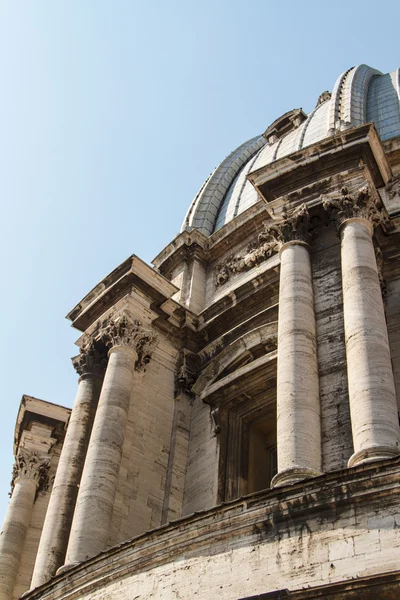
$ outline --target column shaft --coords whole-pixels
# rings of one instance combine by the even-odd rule
[[[37,487],[36,480],[24,477],[21,477],[16,479],[14,488],[0,537],[0,600],[11,600],[19,568],[27,530],[29,526]]]
[[[278,338],[277,396],[277,426],[278,472],[272,482],[273,487],[289,484],[321,473],[321,430],[315,317],[311,267],[308,245],[295,241],[284,244],[281,251]]]
[[[354,218],[344,222],[341,229],[341,249],[345,336],[350,407],[354,448],[355,452],[349,461],[349,467],[356,464],[389,457],[399,454],[399,428],[396,399],[386,322],[372,238],[373,228],[368,219]]]
[[[81,376],[79,380],[79,385],[59,462],[42,532],[30,588],[35,588],[50,579],[64,562],[75,505],[93,421],[95,411],[101,388],[101,376],[89,373]]]
[[[114,346],[109,353],[109,360],[94,422],[81,480],[70,536],[66,559],[66,566],[82,561],[98,553],[106,548],[109,534],[109,529],[115,497],[132,386],[136,356],[136,352],[129,346]]]

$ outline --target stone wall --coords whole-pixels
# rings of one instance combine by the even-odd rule
[[[168,340],[159,335],[157,346],[144,374],[135,374],[128,420],[126,428],[117,492],[111,524],[110,546],[161,525],[173,422],[174,418],[174,381],[177,352]],[[182,497],[184,477],[175,484],[175,495]],[[182,505],[175,506],[174,517],[181,517]],[[177,452],[176,461],[185,461]]]
[[[36,592],[28,594],[29,600],[67,600],[134,599],[149,600],[154,597],[232,600],[281,589],[297,590],[397,570],[400,558],[400,515],[397,499],[397,489],[400,465],[398,460],[378,466],[369,465],[324,476],[281,490],[279,494],[269,491],[207,511],[149,533],[91,560]]]

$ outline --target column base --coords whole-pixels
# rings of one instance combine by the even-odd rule
[[[348,467],[351,467],[372,462],[383,460],[390,458],[397,457],[400,453],[400,448],[393,447],[389,446],[373,446],[373,447],[366,449],[361,450],[353,454],[348,461]]]
[[[294,484],[300,481],[322,475],[322,472],[311,468],[305,467],[300,467],[294,466],[277,473],[273,478],[271,482],[271,488],[280,487]]]
[[[67,564],[60,566],[56,572],[56,575],[60,575],[73,568],[81,564],[82,563],[78,561]]]

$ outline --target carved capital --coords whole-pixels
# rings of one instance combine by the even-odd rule
[[[77,356],[72,358],[72,363],[79,376],[92,374],[101,377],[105,376],[104,375],[107,363],[107,357],[104,351],[96,341],[92,339],[88,339],[82,346],[80,350],[80,354]]]
[[[334,223],[338,230],[347,219],[356,218],[364,219],[370,222],[374,228],[385,221],[387,217],[384,210],[380,205],[378,198],[371,194],[369,187],[367,185],[360,188],[355,194],[350,195],[346,187],[342,188],[341,193],[341,197],[335,198],[329,198],[323,199],[322,206],[327,212],[330,219]]]
[[[13,469],[11,488],[13,490],[17,479],[22,478],[32,479],[37,485],[39,490],[45,486],[47,480],[50,461],[50,456],[41,455],[36,451],[30,451],[24,448],[20,448],[16,457]]]
[[[175,375],[175,397],[182,393],[191,397],[194,396],[192,389],[196,381],[197,377],[194,361],[194,355],[183,350],[179,353]]]
[[[153,332],[144,328],[139,320],[132,318],[126,314],[115,317],[111,317],[103,323],[98,337],[108,349],[117,346],[128,346],[135,350],[137,357],[135,368],[140,371],[144,370],[146,364],[150,361],[156,340]]]
[[[268,236],[275,241],[278,250],[285,244],[292,241],[296,241],[309,242],[312,237],[314,237],[315,219],[311,216],[305,203],[302,203],[289,214],[285,213],[282,214],[283,219],[281,223],[266,224],[265,229]]]

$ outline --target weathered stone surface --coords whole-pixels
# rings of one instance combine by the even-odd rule
[[[84,464],[89,440],[102,383],[106,360],[104,352],[99,351],[98,347],[91,341],[81,351],[80,355],[73,359],[73,364],[80,376],[77,394],[75,400],[55,478],[35,563],[31,584],[32,589],[42,584],[55,574],[57,569],[63,565],[82,472]]]
[[[278,491],[272,490],[199,513],[141,536],[107,552],[70,571],[67,578],[63,577],[27,596],[31,600],[61,600],[77,597],[84,599],[149,598],[167,596],[189,598],[194,594],[202,600],[217,597],[222,599],[245,598],[287,588],[295,598],[311,598],[315,588],[317,597],[325,597],[322,592],[327,586],[368,576],[372,581],[377,574],[397,570],[400,553],[400,536],[393,538],[387,524],[392,525],[399,516],[397,497],[399,465],[397,461],[371,465],[329,474]],[[377,552],[377,542],[382,549]]]
[[[18,549],[10,543],[0,570],[9,600],[40,584],[26,596],[32,600],[63,600],[155,598],[318,598],[322,597],[375,599],[378,585],[390,599],[399,590],[398,563],[400,557],[398,484],[399,476],[397,403],[400,389],[400,218],[396,217],[397,179],[400,172],[400,141],[381,142],[372,125],[350,128],[331,114],[334,135],[244,175],[244,186],[254,185],[261,200],[209,236],[189,228],[176,237],[156,259],[154,270],[133,255],[102,280],[68,315],[82,335],[77,343],[83,352],[73,361],[81,378],[64,445],[65,425],[59,406],[37,404],[18,418],[15,453],[26,447],[52,457],[47,479],[41,478],[39,491],[21,494],[17,478],[8,523],[20,523]],[[366,80],[355,76],[344,88],[342,101]],[[278,123],[284,138],[286,128],[303,126],[284,115]],[[100,370],[108,352],[108,363],[103,384]],[[323,95],[319,111],[331,100]],[[46,519],[45,515],[55,474],[55,479]]]

